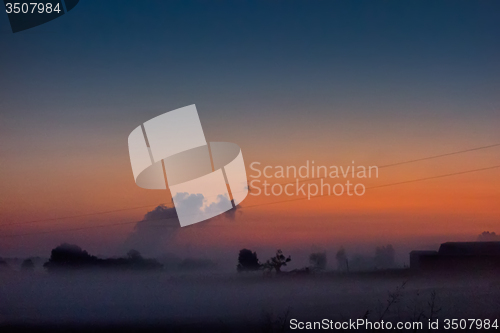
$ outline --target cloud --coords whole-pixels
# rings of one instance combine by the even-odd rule
[[[122,252],[126,252],[131,249],[135,249],[148,256],[153,256],[173,251],[174,241],[177,236],[187,231],[187,229],[202,228],[212,221],[228,219],[234,221],[237,215],[241,214],[239,205],[211,219],[183,228],[181,228],[175,207],[169,207],[165,205],[160,205],[145,214],[143,220],[137,222],[132,233],[128,236],[123,245]],[[190,210],[195,214],[199,212],[219,211],[220,208],[227,203],[229,199],[225,196],[219,195],[216,200],[204,208],[204,204],[206,200],[202,194],[177,193],[178,199],[177,204]]]
[[[193,212],[192,214],[205,214],[209,215],[216,214],[222,210],[226,209],[227,205],[233,206],[231,209],[223,213],[203,222],[194,224],[194,225],[201,226],[206,222],[218,219],[228,219],[234,221],[237,215],[237,210],[241,208],[240,206],[234,206],[234,200],[229,201],[229,198],[225,195],[218,195],[215,201],[207,205],[207,199],[201,194],[190,194],[186,192],[181,193],[177,193],[175,197],[175,201],[180,210]],[[242,211],[238,211],[239,215]]]
[[[140,222],[153,221],[163,221],[159,224],[164,225],[169,225],[171,226],[178,225],[178,220],[176,210],[174,207],[168,207],[162,204],[158,206],[153,210],[145,214],[144,219]]]
[[[173,200],[174,200],[179,211],[183,212],[188,211],[193,213],[191,214],[203,213],[204,209],[203,208],[205,200],[204,196],[201,194],[190,194],[186,192],[181,192],[183,193],[178,193],[174,196]]]
[[[125,252],[131,249],[135,249],[146,255],[153,255],[167,252],[171,246],[174,237],[180,229],[180,225],[175,208],[162,205],[160,205],[145,214],[143,220],[137,222],[132,233],[126,239],[123,246]]]
[[[211,204],[204,208],[203,212],[209,213],[216,214],[222,210],[224,210],[224,207],[227,207],[228,204],[233,205],[231,204],[230,203],[229,198],[225,195],[218,195],[216,201],[211,203]]]

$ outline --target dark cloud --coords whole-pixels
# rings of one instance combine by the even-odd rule
[[[161,225],[178,226],[179,224],[177,215],[175,207],[168,207],[162,204],[158,206],[154,209],[145,214],[144,218],[142,222],[150,221],[148,222],[157,221],[161,221],[160,224]],[[140,224],[136,225],[136,229],[137,228]]]
[[[196,228],[203,228],[213,221],[219,220],[229,220],[234,221],[238,215],[242,214],[240,206],[237,206],[223,213],[208,220],[185,227],[181,228],[175,207],[171,207],[164,205],[160,205],[145,214],[143,219],[136,224],[133,231],[127,238],[124,243],[123,248],[125,252],[131,249],[136,249],[145,255],[152,256],[172,252],[175,238],[185,230]],[[187,195],[182,202],[195,212],[202,208],[204,198],[202,194],[193,195],[195,194]],[[205,208],[205,210],[216,209],[221,202],[229,200],[221,195],[218,201]],[[234,206],[232,199],[231,202]]]
[[[146,255],[156,255],[156,254],[168,252],[176,233],[180,230],[180,225],[175,208],[161,205],[145,214],[144,218],[135,225],[134,230],[127,238],[124,243],[124,250],[135,249]]]

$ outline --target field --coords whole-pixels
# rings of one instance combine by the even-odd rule
[[[101,329],[106,332],[113,328],[122,331],[169,331],[240,332],[244,331],[267,332],[290,331],[290,319],[301,321],[319,321],[325,318],[336,321],[364,318],[374,321],[422,321],[425,326],[429,319],[478,318],[500,318],[500,283],[496,276],[432,276],[422,277],[414,276],[406,270],[380,272],[351,274],[327,273],[291,276],[287,275],[266,277],[259,273],[167,273],[162,271],[153,273],[95,272],[91,271],[60,274],[10,272],[0,275],[0,323],[4,331],[25,329],[55,331],[81,331]]]

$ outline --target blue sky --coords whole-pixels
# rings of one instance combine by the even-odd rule
[[[408,104],[441,106],[443,112],[462,114],[472,111],[489,114],[498,111],[498,88],[500,84],[500,42],[500,3],[493,1],[476,2],[464,1],[424,1],[412,2],[390,1],[216,1],[86,1],[80,2],[75,10],[52,22],[17,34],[10,34],[6,15],[0,16],[1,46],[1,106],[8,119],[45,112],[49,120],[53,115],[69,122],[85,108],[85,115],[104,117],[102,107],[114,115],[125,113],[130,121],[145,118],[135,109],[174,108],[190,104],[194,100],[224,117],[229,105],[243,105],[254,113],[264,112],[262,105],[286,107],[304,105],[320,109],[326,105],[347,106],[359,112],[393,112]]]

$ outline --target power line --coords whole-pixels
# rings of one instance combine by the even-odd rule
[[[114,210],[97,212],[78,215],[76,215],[60,217],[45,219],[36,220],[20,222],[10,223],[4,224],[0,224],[0,227],[4,226],[19,225],[36,223],[60,220],[76,218],[92,216],[118,212],[138,209],[143,208],[155,207],[159,205],[163,204],[162,202],[161,204],[153,205],[139,206]]]
[[[428,180],[441,178],[458,175],[469,173],[476,172],[484,171],[493,169],[500,168],[500,165],[495,165],[497,166],[494,166],[482,168],[471,170],[453,173],[435,176],[406,181],[382,185],[375,186],[366,188],[367,189],[372,189],[390,186],[397,185],[405,184],[419,181],[423,181]]]
[[[407,164],[421,161],[434,159],[463,153],[480,150],[500,146],[500,142],[499,144],[495,144],[484,146],[469,149],[448,153],[437,155],[416,159],[410,160],[379,166],[377,166],[378,169]],[[327,177],[318,177],[316,178],[309,178],[300,180],[296,180],[300,183],[307,182],[329,178]],[[287,182],[278,184],[282,185],[294,184],[296,182]]]
[[[77,215],[68,216],[45,219],[34,220],[30,221],[9,223],[5,224],[0,224],[0,227],[7,226],[16,225],[20,225],[52,221],[85,217],[105,214],[137,209],[144,208],[155,207],[159,205],[166,204],[164,203],[158,203],[160,204],[153,205],[139,206],[114,210],[97,212]],[[453,155],[474,151],[491,148],[495,147],[500,146],[500,143],[495,144],[484,146],[458,151],[416,159],[399,162],[380,166],[377,168],[382,168],[395,166],[405,164],[438,158]],[[326,177],[320,177],[318,178],[312,178],[308,179],[298,180],[298,182],[306,182],[318,180],[328,178]],[[295,182],[290,183],[283,183],[280,185],[294,184]]]
[[[411,180],[399,182],[380,185],[371,187],[367,187],[366,190],[398,185],[416,182],[442,178],[469,173],[476,172],[484,171],[493,169],[500,168],[500,165],[493,166],[484,168],[470,170],[459,172],[440,175],[422,178]],[[310,198],[303,197],[289,200],[285,200],[255,205],[242,207],[243,209],[247,208],[260,206],[277,204],[281,203],[298,201],[303,200],[308,200],[322,197],[331,196],[329,195],[317,195]]]
[[[140,220],[138,221],[133,221],[123,222],[108,224],[97,225],[82,227],[77,228],[65,229],[46,231],[30,233],[20,234],[4,235],[0,235],[0,239],[2,237],[20,237],[25,236],[45,234],[61,232],[76,231],[88,229],[108,227],[115,226],[132,224],[137,223],[144,221],[145,220]],[[151,219],[146,221],[154,221],[167,220],[175,218],[177,219],[177,216],[173,217],[157,219]]]
[[[500,142],[499,144],[494,144],[486,146],[478,147],[465,150],[457,151],[454,152],[437,155],[427,157],[400,162],[379,166],[379,168],[383,168],[395,166],[405,164],[416,162],[438,158],[454,155],[468,152],[480,150],[500,146]]]
[[[459,172],[440,175],[393,183],[380,185],[371,187],[367,187],[366,190],[399,185],[442,178],[470,173],[483,171],[495,169],[500,167],[499,165],[494,166],[470,170]],[[45,234],[57,232],[61,232],[76,231],[87,229],[98,228],[138,223],[144,220],[134,221],[97,225],[77,228],[56,230],[22,234],[4,235],[0,235],[0,238],[13,237],[19,237],[24,236]],[[278,201],[274,202],[245,206],[244,206],[239,209],[247,209],[256,207],[297,201],[314,199],[322,197],[331,196],[329,195],[318,195],[310,198],[303,197],[295,199]],[[173,219],[173,218],[177,219],[177,216],[167,218],[146,220],[149,221],[155,221]]]

